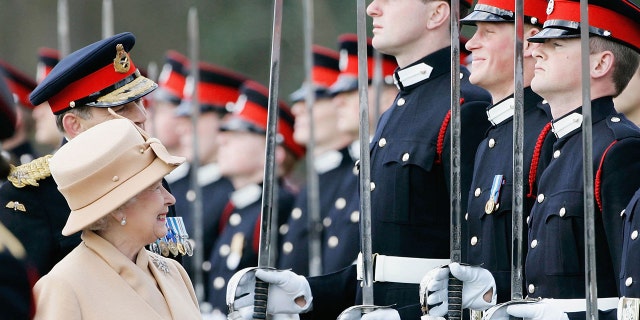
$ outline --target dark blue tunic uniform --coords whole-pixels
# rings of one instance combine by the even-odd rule
[[[371,143],[371,183],[372,243],[373,253],[404,257],[448,259],[449,255],[450,199],[448,191],[450,180],[450,141],[449,128],[441,134],[440,129],[450,109],[451,56],[448,46],[395,73],[398,80],[398,73],[413,67],[432,70],[419,74],[416,81],[400,77],[399,82],[400,91],[391,108],[382,115]],[[489,125],[485,112],[491,98],[487,92],[468,83],[468,70],[461,68],[461,122],[462,126],[461,147],[461,187],[465,194],[470,185],[475,152]],[[335,318],[338,313],[355,302],[349,300],[360,287],[352,276],[354,266],[335,274],[309,279],[314,298],[314,309],[311,316],[317,319]],[[418,284],[408,284],[377,281],[374,285],[374,302],[379,305],[395,304],[399,308],[412,306],[401,311],[402,319],[415,319],[421,314],[418,305]],[[352,283],[347,285],[338,283],[345,280]],[[349,286],[351,290],[341,290]]]
[[[467,226],[462,242],[466,256],[463,261],[473,265],[479,265],[491,271],[496,281],[498,303],[510,300],[512,224],[513,166],[513,108],[509,108],[514,105],[513,95],[489,107],[490,110],[507,110],[507,113],[491,122],[496,124],[488,131],[486,137],[478,147],[475,159],[474,175],[468,197],[468,210],[465,218]],[[541,105],[542,99],[528,87],[525,88],[524,103],[523,190],[522,196],[524,200],[523,217],[527,216],[535,199],[526,196],[529,192],[529,172],[536,143],[543,129],[552,119],[547,105]],[[499,197],[492,200],[496,205],[487,212],[486,207],[490,197],[495,175],[502,175],[503,181],[499,186]]]
[[[526,289],[529,296],[563,299],[585,298],[584,223],[581,120],[581,107],[574,111],[554,121],[554,132],[558,137],[551,161],[540,177],[537,198],[530,215],[528,238],[529,249],[525,263]],[[593,163],[595,206],[595,235],[598,297],[617,297],[622,245],[622,220],[620,215],[640,185],[640,180],[633,178],[640,174],[640,130],[625,117],[614,110],[611,96],[592,100],[593,146]]]
[[[227,282],[236,272],[246,267],[258,265],[258,253],[260,237],[260,223],[262,204],[262,187],[258,185],[250,185],[233,192],[230,198],[230,203],[234,206],[227,206],[220,222],[225,224],[221,230],[208,259],[212,267],[209,273],[209,291],[208,300],[214,310],[218,310],[226,315],[228,308],[225,301]],[[281,226],[286,220],[291,211],[295,194],[288,189],[281,181],[278,187],[278,195],[277,210],[278,218],[277,225]]]
[[[328,216],[333,210],[345,208],[352,195],[353,188],[358,189],[353,185],[344,186],[344,181],[348,178],[355,180],[352,170],[354,165],[354,160],[349,153],[349,147],[338,150],[333,150],[316,158],[320,166],[316,166],[318,171],[319,201],[320,216],[325,228],[321,246],[323,269],[324,273],[337,270],[335,267],[330,271],[326,267],[326,258],[331,259],[332,265],[340,265],[340,269],[350,264],[355,259],[358,251],[357,247],[348,254],[336,256],[336,252],[347,244],[348,240],[337,238],[326,237],[327,232],[333,228],[349,230],[351,238],[358,239],[357,219],[355,223],[355,235],[349,225],[342,225],[342,221],[333,222],[333,218]],[[297,274],[304,275],[309,275],[309,257],[308,210],[307,206],[308,194],[306,186],[297,195],[293,209],[286,224],[280,229],[282,244],[277,266],[280,269],[290,269]],[[349,258],[352,260],[345,264],[339,262]],[[329,251],[333,252],[327,255]]]

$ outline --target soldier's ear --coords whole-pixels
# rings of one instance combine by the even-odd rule
[[[591,78],[600,78],[612,73],[614,61],[615,61],[615,57],[611,51],[606,50],[598,53],[591,54]]]
[[[435,29],[445,25],[449,26],[450,8],[449,4],[445,1],[430,1],[426,4],[431,6],[427,16],[428,21],[427,26],[430,29]]]
[[[532,57],[533,55],[533,50],[540,46],[542,44],[540,43],[536,43],[525,40],[533,36],[540,32],[540,29],[536,27],[529,27],[531,28],[526,28],[524,33],[523,40],[524,38],[523,45],[523,56],[526,57]]]
[[[76,114],[71,112],[68,112],[63,116],[62,123],[65,133],[67,137],[72,139],[83,131],[82,119]]]

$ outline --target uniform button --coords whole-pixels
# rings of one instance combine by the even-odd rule
[[[338,246],[339,241],[338,237],[334,236],[331,236],[328,240],[327,242],[329,247],[332,248],[334,248]]]
[[[496,143],[495,139],[491,138],[488,142],[488,144],[489,148],[493,148],[494,147]]]
[[[332,219],[329,217],[327,217],[323,219],[323,223],[322,221],[324,227],[328,227],[331,226],[332,222]]]
[[[477,197],[479,197],[481,193],[481,189],[480,188],[476,188],[474,192],[474,196]]]
[[[288,254],[292,252],[293,250],[293,245],[292,243],[287,241],[283,245],[283,252],[286,254]]]
[[[282,235],[284,235],[288,233],[289,229],[289,225],[285,223],[286,224],[281,225],[278,229],[279,229],[279,233]]]
[[[196,194],[194,190],[188,190],[185,196],[188,202],[194,202],[196,198]]]
[[[534,240],[532,240],[531,244],[531,248],[535,248],[537,246],[538,242],[535,238]]]
[[[339,210],[343,209],[346,205],[346,201],[345,198],[337,198],[335,202],[335,208]]]
[[[207,261],[206,261],[202,263],[202,270],[206,272],[210,271],[211,269],[211,262]]]
[[[472,237],[470,242],[472,246],[475,246],[477,244],[478,240],[479,239],[475,236]]]
[[[399,98],[397,102],[398,107],[399,106],[403,106],[406,102],[407,101],[403,98]]]
[[[623,209],[620,214],[621,217],[623,217],[625,213],[625,210],[627,209]]]
[[[638,231],[636,230],[634,230],[631,235],[631,239],[633,240],[637,240],[636,239],[638,236]]]
[[[544,194],[539,194],[537,197],[537,199],[538,203],[542,203],[543,202],[545,197]]]
[[[371,182],[370,185],[370,191],[374,191],[376,187],[375,183],[373,182]]]
[[[465,215],[465,220],[468,221],[468,215],[469,217],[468,211]]]
[[[527,216],[526,220],[527,226],[529,224],[530,220],[530,216]]]
[[[404,153],[402,157],[402,161],[405,162],[407,162],[408,161],[410,157],[409,153]]]
[[[535,286],[533,284],[529,284],[528,288],[528,292],[530,293],[534,293],[535,291]]]
[[[633,280],[632,277],[628,277],[625,281],[625,285],[628,287],[629,287],[633,284]]]
[[[216,290],[219,290],[225,287],[225,279],[221,277],[216,277],[213,282],[213,285]]]
[[[564,217],[566,213],[566,211],[565,207],[562,207],[559,212],[560,217]]]
[[[350,221],[353,223],[358,223],[359,221],[359,211],[353,211],[350,216]]]
[[[387,142],[385,138],[381,138],[378,142],[379,147],[381,147],[381,148],[385,146],[386,146]]]
[[[554,158],[558,158],[561,154],[561,151],[560,150],[556,150],[555,152],[554,150],[553,156]]]
[[[463,73],[460,73],[460,79],[463,79],[464,75]]]
[[[615,123],[620,122],[621,119],[619,117],[615,117],[615,116],[611,118],[611,121]]]
[[[302,212],[300,208],[294,208],[291,212],[291,216],[294,220],[298,220],[302,216]]]
[[[220,246],[219,251],[220,256],[225,257],[230,253],[230,249],[229,245],[225,244]]]
[[[229,224],[232,226],[236,226],[238,225],[242,222],[242,218],[239,213],[234,213],[230,216],[229,220]]]

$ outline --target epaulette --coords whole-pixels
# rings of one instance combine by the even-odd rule
[[[25,249],[20,242],[5,226],[0,223],[0,252],[7,250],[15,257],[19,259],[23,259],[26,255]]]
[[[47,155],[17,167],[11,165],[11,170],[8,179],[16,188],[21,188],[25,186],[39,186],[38,180],[45,179],[51,175],[49,168],[49,160],[53,155]]]

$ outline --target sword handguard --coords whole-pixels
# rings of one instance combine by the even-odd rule
[[[373,311],[379,309],[390,308],[394,305],[385,306],[365,305],[356,305],[348,308],[343,311],[337,318],[337,320],[361,320],[362,315]]]

